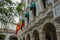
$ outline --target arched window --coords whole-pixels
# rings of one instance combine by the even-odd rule
[[[43,29],[45,33],[45,40],[57,40],[56,34],[56,30],[53,24],[51,23],[47,23],[44,27]]]
[[[28,33],[27,38],[27,40],[30,40],[30,35]]]
[[[37,30],[34,30],[33,32],[33,36],[34,40],[41,40],[39,38],[39,34]]]

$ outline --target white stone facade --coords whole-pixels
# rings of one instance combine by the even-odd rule
[[[35,3],[36,3],[36,16],[35,19],[34,18],[31,10],[29,10],[29,20],[30,22],[29,25],[25,26],[23,29],[18,32],[17,37],[18,37],[18,40],[47,40],[48,39],[48,40],[60,40],[60,21],[59,22],[57,22],[59,20],[55,21],[56,20],[56,18],[60,19],[59,17],[60,17],[60,13],[59,12],[60,12],[60,0],[51,0],[48,6],[48,7],[44,8],[44,6],[42,0],[34,0]],[[31,4],[31,2],[32,0],[29,0],[29,4]],[[33,20],[34,19],[34,20]]]
[[[15,31],[11,29],[6,30],[0,29],[0,34],[1,34],[5,35],[5,39],[3,40],[9,40],[10,35],[11,36],[16,37]]]

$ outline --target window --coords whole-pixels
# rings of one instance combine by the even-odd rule
[[[32,10],[34,18],[36,17],[36,8],[35,6]]]
[[[53,2],[50,0],[43,0],[43,2],[44,8],[48,7],[49,4]]]
[[[29,4],[29,0],[28,0],[28,4]]]
[[[31,10],[34,17],[35,20],[36,14],[36,6],[35,2],[32,2],[30,7],[30,11]]]
[[[27,18],[28,24],[29,22],[29,15]]]
[[[46,9],[46,5],[45,0],[43,0],[44,9],[45,7]]]

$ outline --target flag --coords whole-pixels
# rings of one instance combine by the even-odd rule
[[[23,28],[25,24],[23,22],[22,26]]]
[[[21,31],[22,29],[23,28],[25,24],[23,23],[22,22]]]
[[[22,31],[22,20],[20,20],[20,28]]]
[[[25,24],[25,20],[23,18],[22,22],[22,26],[23,28]]]
[[[23,28],[25,24],[24,20],[23,18],[21,22],[22,22],[21,31],[22,29]]]
[[[20,29],[20,25],[18,24],[16,24],[16,35]]]
[[[22,30],[23,26],[24,28],[24,23],[23,23],[20,29]]]

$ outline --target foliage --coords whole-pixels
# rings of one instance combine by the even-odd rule
[[[12,36],[11,36],[10,35],[9,40],[17,40],[17,38]]]
[[[9,38],[9,40],[13,40],[11,35]]]
[[[0,21],[3,22],[7,23],[11,18],[10,14],[11,15],[13,14],[11,12],[13,11],[12,8],[13,10],[12,5],[13,4],[11,0],[1,0],[0,3]]]
[[[17,7],[14,7],[14,4],[16,6],[17,4],[17,3],[14,3],[10,0],[0,0],[0,21],[2,24],[7,25],[7,23],[11,23],[15,24],[14,21],[15,23],[14,16],[15,16],[19,14],[20,16],[20,13],[23,13],[22,6],[23,8],[23,3],[18,3],[18,7],[17,5]],[[18,13],[17,14],[17,12],[18,12]]]
[[[23,3],[19,3],[17,7],[16,8],[17,12],[18,10],[19,15],[25,11],[22,9],[24,5]]]
[[[4,40],[5,39],[5,35],[4,34],[0,34],[0,39]]]

